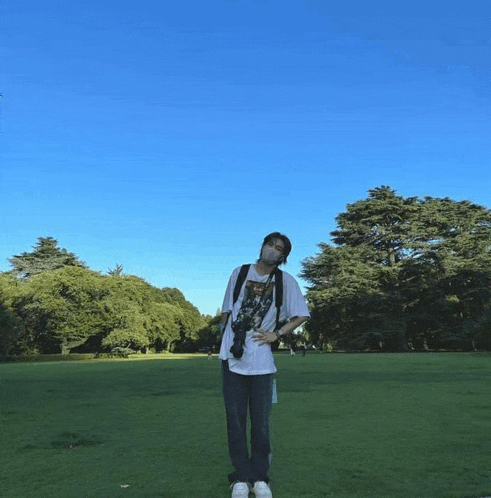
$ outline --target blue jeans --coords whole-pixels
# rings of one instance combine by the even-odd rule
[[[271,459],[271,450],[269,434],[269,423],[272,401],[273,374],[257,375],[242,375],[229,371],[228,360],[223,360],[222,365],[223,393],[227,418],[227,423],[229,454],[235,471],[228,476],[230,484],[236,481],[253,483],[257,481],[262,481],[269,483],[268,473]],[[251,420],[251,454],[249,458],[246,433],[248,406]]]

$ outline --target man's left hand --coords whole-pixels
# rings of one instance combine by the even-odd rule
[[[270,344],[277,340],[277,336],[275,333],[262,329],[256,329],[252,337],[255,342],[259,342],[261,344],[259,345]]]

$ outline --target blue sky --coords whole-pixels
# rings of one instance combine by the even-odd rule
[[[0,61],[0,272],[9,269],[7,258],[33,248],[39,236],[52,236],[95,270],[105,272],[120,262],[126,273],[137,274],[158,287],[177,287],[204,314],[213,314],[221,305],[224,290],[233,267],[256,259],[262,239],[269,232],[278,230],[288,235],[294,245],[286,271],[297,277],[303,259],[317,253],[317,242],[328,242],[335,216],[350,203],[367,196],[367,190],[385,184],[405,196],[435,196],[469,200],[491,207],[491,132],[491,6],[489,2],[417,2],[302,0],[115,1],[7,0],[1,4]]]

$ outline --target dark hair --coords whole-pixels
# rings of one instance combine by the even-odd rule
[[[271,241],[277,239],[281,240],[284,245],[284,249],[282,259],[278,266],[282,264],[287,264],[287,258],[292,250],[292,246],[290,241],[288,237],[284,235],[279,232],[274,232],[267,235],[264,239],[259,254],[260,259],[263,247]]]

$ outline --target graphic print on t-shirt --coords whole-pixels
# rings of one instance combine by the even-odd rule
[[[273,293],[274,283],[270,281],[267,287],[265,282],[257,282],[252,280],[248,280],[245,286],[244,293],[244,297],[239,311],[235,323],[242,322],[249,324],[245,329],[248,330],[259,328],[263,319],[271,305],[273,298]]]

